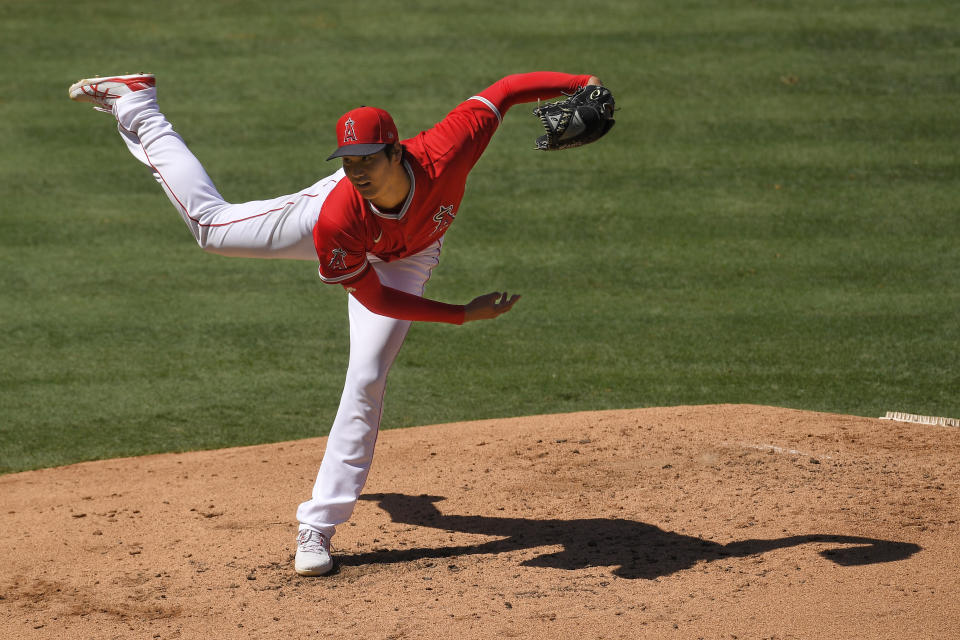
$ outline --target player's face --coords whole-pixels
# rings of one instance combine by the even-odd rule
[[[399,167],[399,162],[394,162],[384,150],[371,155],[363,156],[342,156],[342,163],[346,176],[358,191],[365,199],[375,201],[384,196],[396,180],[396,171]]]

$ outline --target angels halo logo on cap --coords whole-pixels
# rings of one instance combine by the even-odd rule
[[[356,134],[354,130],[354,122],[352,118],[348,118],[344,124],[344,133],[342,141],[345,144],[357,141],[356,140]]]
[[[326,160],[349,155],[358,156],[370,155],[380,151],[388,145],[398,140],[398,132],[390,113],[375,107],[363,106],[346,112],[338,121],[336,127],[336,135],[340,145]]]

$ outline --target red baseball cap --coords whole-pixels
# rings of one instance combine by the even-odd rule
[[[363,106],[347,112],[337,121],[336,132],[339,148],[329,156],[327,160],[348,155],[363,156],[369,155],[379,152],[388,145],[397,141],[398,137],[397,129],[390,114],[384,110],[373,107]]]

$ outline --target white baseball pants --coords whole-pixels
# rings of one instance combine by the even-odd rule
[[[312,232],[325,197],[344,176],[343,169],[297,193],[268,200],[235,204],[227,203],[220,194],[202,166],[160,111],[156,99],[156,88],[150,88],[129,94],[116,101],[113,112],[118,121],[118,128],[131,153],[149,167],[201,247],[208,252],[237,257],[281,258],[317,261]]]
[[[349,520],[366,480],[372,461],[382,413],[385,388],[389,370],[401,347],[411,323],[374,314],[349,295],[350,351],[346,380],[339,408],[330,432],[325,453],[313,489],[312,499],[299,505],[297,516],[301,529],[310,528],[332,537],[337,525]],[[438,241],[420,254],[387,264],[371,257],[371,263],[384,285],[420,296],[432,270],[438,263],[442,241]]]
[[[148,166],[202,249],[210,252],[234,257],[277,258],[317,261],[312,233],[324,199],[344,175],[342,169],[297,193],[268,200],[231,204],[224,200],[195,156],[159,110],[155,88],[130,93],[117,101],[113,109],[121,135],[133,156]],[[348,520],[367,479],[377,439],[388,373],[402,345],[411,323],[373,314],[352,296],[348,296],[350,353],[345,385],[310,500],[301,504],[296,512],[301,528],[310,528],[332,537],[337,526]],[[438,265],[442,239],[417,255],[387,263],[370,254],[368,258],[384,285],[421,296],[434,266]]]

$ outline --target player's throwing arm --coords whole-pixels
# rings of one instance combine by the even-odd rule
[[[508,297],[508,292],[493,292],[476,298],[466,305],[464,316],[464,323],[476,320],[493,319],[511,310],[515,303],[520,299],[521,295],[513,295]]]

